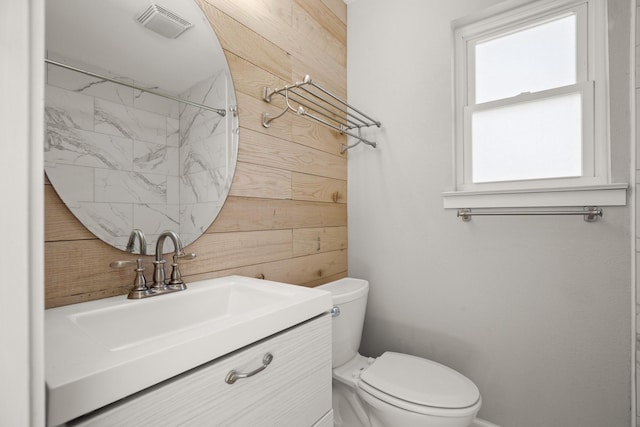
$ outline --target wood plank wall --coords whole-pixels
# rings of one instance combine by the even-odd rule
[[[266,111],[276,113],[279,107],[262,102],[261,94],[264,86],[277,87],[300,80],[307,74],[336,94],[346,99],[346,4],[341,0],[196,0],[212,24],[225,51],[237,94],[240,119],[239,159],[230,195],[222,211],[205,235],[186,249],[199,255],[196,260],[184,264],[182,271],[186,282],[234,274],[256,277],[308,286],[314,286],[347,276],[347,172],[346,155],[339,154],[339,144],[346,142],[343,137],[304,118],[288,114],[273,122],[269,130],[261,126],[261,114]],[[132,271],[118,271],[108,268],[111,261],[136,257],[103,244],[84,228],[66,208],[50,185],[45,182],[45,294],[47,308],[87,301],[127,293],[133,279]],[[151,273],[151,258],[147,258],[147,278]]]

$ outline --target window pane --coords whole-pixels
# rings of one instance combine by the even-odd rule
[[[524,92],[535,92],[576,83],[577,56],[576,51],[576,15],[571,15],[566,17],[481,43],[477,44],[475,50],[475,67],[476,103],[480,103],[515,96]]]
[[[472,180],[475,183],[582,176],[582,145],[581,95],[576,93],[488,110],[474,112],[471,119],[472,145]]]

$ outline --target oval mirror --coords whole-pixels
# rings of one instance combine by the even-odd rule
[[[47,58],[45,115],[46,119],[45,168],[49,180],[65,204],[84,226],[104,242],[124,251],[132,229],[142,229],[149,245],[165,229],[176,231],[186,246],[207,230],[219,212],[229,191],[236,165],[238,142],[238,122],[235,93],[226,58],[214,32],[199,6],[193,0],[163,0],[158,5],[145,0],[46,0],[46,40]]]

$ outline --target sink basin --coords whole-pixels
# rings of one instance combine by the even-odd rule
[[[207,286],[190,287],[190,292],[171,293],[171,298],[163,298],[168,295],[160,295],[152,298],[100,308],[91,308],[69,315],[69,319],[81,330],[111,351],[117,351],[142,344],[174,334],[184,334],[173,339],[181,340],[191,337],[195,332],[210,333],[212,329],[220,329],[227,326],[236,319],[260,313],[272,306],[286,299],[290,292],[284,292],[278,288],[265,286],[261,283],[245,283],[235,280]]]
[[[110,298],[46,310],[45,315],[45,340],[48,425],[58,425],[141,390],[330,310],[332,302],[330,294],[324,291],[281,283],[238,276],[219,278],[190,283],[187,290],[140,300],[129,300],[124,296]]]

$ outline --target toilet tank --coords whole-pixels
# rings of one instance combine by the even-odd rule
[[[332,364],[334,368],[342,365],[351,359],[357,354],[360,344],[366,308],[369,284],[366,280],[351,278],[345,278],[316,287],[332,293],[333,306],[339,308],[339,313],[332,318],[333,348],[333,355]]]

